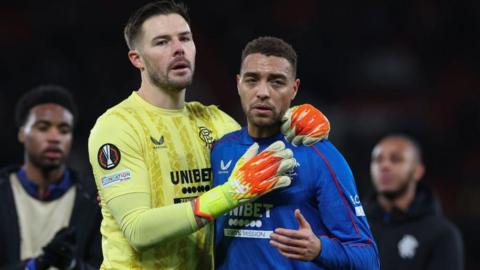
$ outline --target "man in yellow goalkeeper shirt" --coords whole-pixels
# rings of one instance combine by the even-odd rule
[[[225,134],[240,128],[235,121],[215,106],[205,106],[197,102],[185,102],[185,91],[192,81],[196,52],[190,28],[188,15],[183,5],[168,1],[161,1],[143,6],[132,15],[125,28],[125,38],[129,49],[128,56],[132,64],[141,71],[141,87],[126,99],[100,116],[91,132],[88,145],[90,162],[92,166],[101,199],[103,220],[101,224],[103,260],[101,269],[212,269],[213,232],[210,225],[205,226],[216,217],[243,203],[254,199],[276,188],[288,186],[291,179],[284,174],[294,166],[292,152],[286,149],[282,142],[275,143],[259,154],[257,145],[253,145],[235,165],[232,175],[225,184],[212,189],[212,173],[210,165],[210,150],[213,142]],[[286,121],[285,133],[295,144],[312,143],[325,137],[329,130],[309,126],[307,122]],[[301,105],[292,110],[300,110]]]

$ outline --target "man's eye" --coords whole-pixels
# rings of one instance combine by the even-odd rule
[[[181,37],[180,40],[180,41],[185,42],[191,41],[192,39],[192,38],[188,36],[183,36],[185,37]]]
[[[46,125],[38,125],[37,128],[38,130],[43,131],[47,131],[48,130],[48,126]]]
[[[403,161],[403,157],[399,156],[392,156],[391,158],[391,162],[394,163],[399,163]]]
[[[67,134],[71,133],[71,128],[69,127],[63,127],[59,129],[60,133],[63,134]]]
[[[167,40],[159,40],[155,42],[155,45],[161,45],[159,46],[163,45],[166,45],[167,44]]]
[[[272,84],[276,86],[281,86],[285,85],[285,82],[281,80],[275,80],[271,82],[273,83]]]

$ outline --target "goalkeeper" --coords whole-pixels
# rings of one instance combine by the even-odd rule
[[[312,136],[329,133],[329,125],[327,119],[321,114],[312,114],[316,111],[309,105],[294,107],[287,111],[298,90],[300,82],[296,77],[296,54],[291,46],[278,38],[262,37],[249,42],[242,53],[240,73],[237,77],[237,86],[243,109],[247,118],[247,127],[224,136],[213,148],[211,156],[214,184],[221,187],[235,178],[236,168],[232,169],[229,165],[239,159],[248,147],[263,149],[276,140],[282,141],[293,151],[296,162],[295,168],[287,173],[291,181],[289,188],[275,190],[253,202],[249,202],[216,219],[215,224],[215,266],[219,269],[366,269],[370,270],[379,268],[378,253],[370,229],[357,193],[352,173],[344,158],[328,140],[318,142],[310,141]],[[308,143],[314,143],[310,146],[293,146],[285,140],[281,129],[289,140],[295,135]],[[293,143],[298,144],[297,139],[293,139]]]

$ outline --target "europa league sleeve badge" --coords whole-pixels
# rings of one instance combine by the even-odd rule
[[[121,157],[120,150],[113,144],[108,143],[106,144],[105,144],[100,147],[97,155],[99,164],[103,169],[110,170],[116,167],[119,163],[121,159]]]

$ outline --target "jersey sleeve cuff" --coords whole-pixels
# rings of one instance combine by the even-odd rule
[[[333,251],[334,250],[332,244],[333,246],[335,240],[330,238],[326,236],[319,236],[319,238],[321,242],[321,251],[319,255],[313,261],[315,264],[324,266],[331,265],[331,263],[328,263],[333,261],[335,257],[335,255]]]

